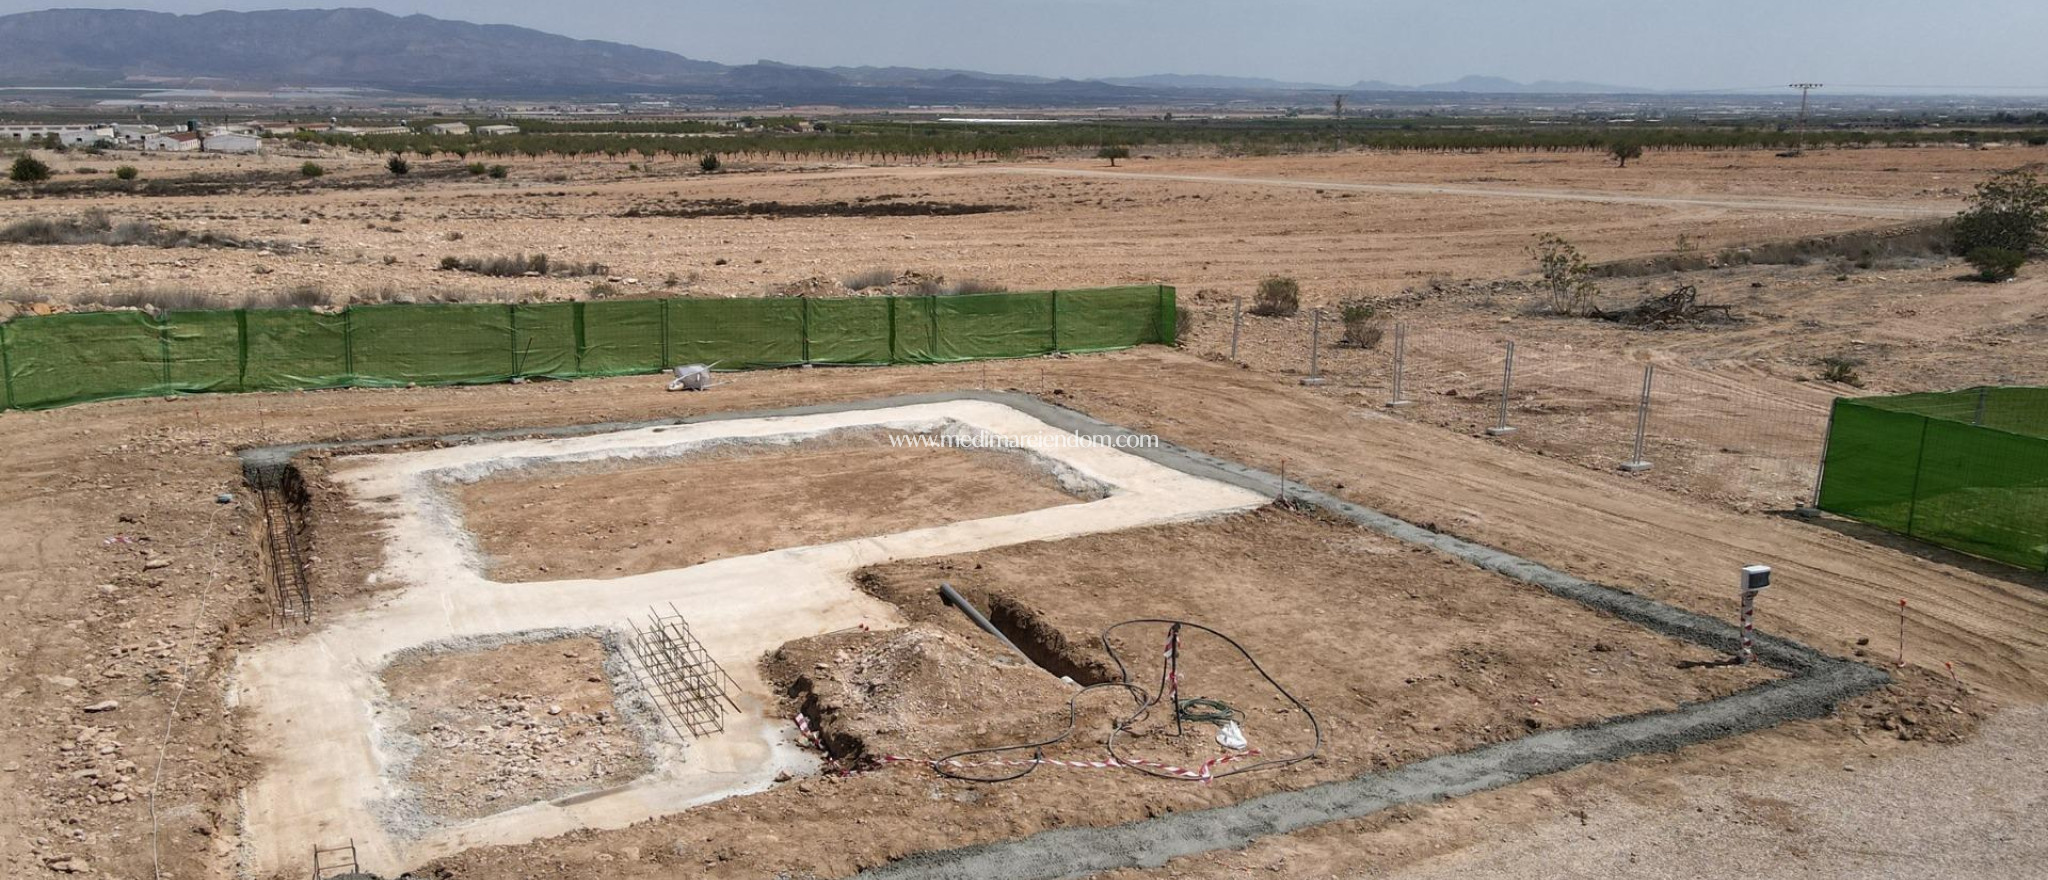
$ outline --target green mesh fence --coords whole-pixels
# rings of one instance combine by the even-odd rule
[[[230,310],[165,313],[109,312],[20,318],[0,326],[0,409],[43,409],[96,400],[189,393],[493,383],[520,377],[568,378],[650,373],[683,363],[708,363],[725,370],[810,364],[857,365],[928,363],[1108,350],[1175,341],[1176,292],[1165,285],[940,297],[671,299],[581,303],[392,305],[355,307],[333,314],[299,310]]]
[[[1986,387],[1957,391],[1835,401],[1817,506],[1823,509],[1953,549],[2031,569],[2048,570],[2048,388]]]

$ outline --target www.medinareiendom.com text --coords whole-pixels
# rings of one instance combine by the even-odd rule
[[[955,434],[892,434],[889,438],[892,446],[906,447],[988,449],[993,448],[1021,448],[1030,449],[1104,447],[1123,449],[1159,448],[1157,435],[1141,434],[1031,434],[1016,436],[982,433],[959,433]]]

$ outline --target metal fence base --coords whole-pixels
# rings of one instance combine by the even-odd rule
[[[1631,461],[1620,464],[1619,469],[1624,472],[1635,473],[1646,471],[1652,468],[1652,463],[1647,461]]]
[[[1501,436],[1514,433],[1517,429],[1512,426],[1496,426],[1487,428],[1485,432],[1488,436]]]
[[[1318,376],[1303,377],[1299,383],[1306,386],[1322,386],[1326,384],[1326,378]]]

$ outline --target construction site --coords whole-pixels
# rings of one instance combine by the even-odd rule
[[[108,307],[57,294],[3,322],[9,409],[0,413],[0,671],[10,692],[0,862],[24,876],[1005,878],[1583,876],[2026,876],[2048,860],[2033,759],[2048,742],[2048,560],[2028,527],[2040,414],[2042,278],[1983,287],[1925,253],[1644,269],[1696,234],[1710,253],[1902,241],[1916,222],[1954,212],[1966,183],[2028,155],[1933,149],[1812,151],[1796,175],[1766,152],[1660,153],[1622,177],[1589,156],[1536,163],[1515,154],[1162,159],[1128,173],[1081,161],[839,169],[763,163],[745,175],[661,180],[696,199],[848,202],[889,193],[1010,209],[952,216],[617,217],[617,197],[650,185],[598,160],[556,160],[569,180],[523,185],[432,179],[416,191],[148,197],[160,220],[261,239],[325,234],[323,249],[200,251],[138,275],[388,273],[426,293],[432,240],[503,250],[552,234],[634,278],[691,272],[676,288],[586,295],[549,276],[504,280],[506,294],[410,303],[379,297],[262,311],[225,293],[197,308]],[[1527,240],[1553,222],[1612,262],[1591,317],[1546,315]],[[932,275],[1005,277],[1021,291],[856,290],[841,278],[871,265],[937,260]],[[48,252],[87,275],[129,272],[114,245],[0,245],[0,275],[33,284]],[[1281,263],[1299,279],[1299,311],[1253,309]],[[1858,385],[1817,376],[1815,351],[1858,353]],[[136,211],[132,198],[74,196],[55,208]],[[361,235],[364,220],[395,212],[407,231]],[[1994,452],[1933,452],[1940,431]],[[0,202],[10,218],[54,209]]]

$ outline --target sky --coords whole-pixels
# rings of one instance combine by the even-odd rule
[[[1663,89],[1756,89],[1809,80],[1844,89],[1881,86],[1935,87],[1943,91],[2048,91],[2048,64],[2038,42],[2048,31],[2048,0],[1325,0],[708,0],[328,0],[129,0],[122,2],[0,0],[0,14],[60,6],[97,6],[185,13],[215,10],[365,5],[395,13],[525,26],[574,37],[624,42],[729,64],[771,60],[818,66],[896,65],[1087,78],[1169,73],[1247,76],[1345,85],[1365,79],[1416,85],[1484,74],[1519,80],[1572,80]]]

